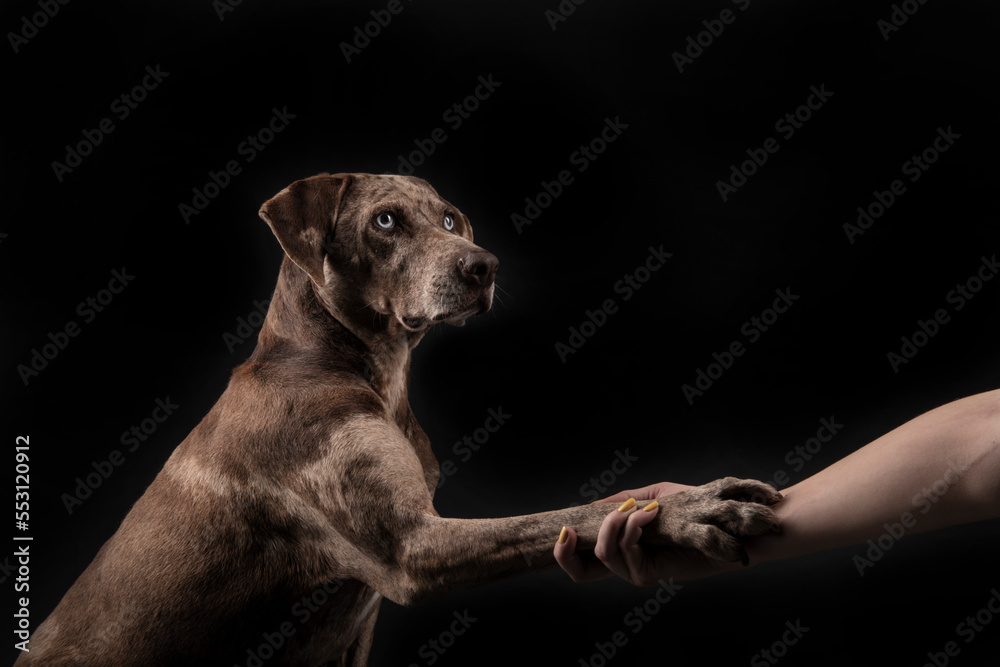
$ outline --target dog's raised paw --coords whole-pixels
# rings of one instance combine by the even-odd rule
[[[696,549],[712,559],[748,564],[748,557],[740,539],[780,531],[780,524],[771,507],[782,499],[781,494],[770,486],[759,481],[727,477],[660,499],[663,508],[661,529],[666,533],[663,537],[674,544]]]

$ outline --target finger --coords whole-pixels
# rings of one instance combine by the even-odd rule
[[[594,503],[621,503],[626,501],[631,497],[635,497],[635,494],[639,491],[631,490],[626,490],[605,498],[594,501]]]
[[[639,543],[644,527],[654,520],[659,510],[657,501],[652,501],[642,508],[630,514],[622,531],[619,545],[622,559],[629,574],[628,580],[633,584],[645,585],[645,574],[649,565],[644,548]]]
[[[582,583],[596,580],[610,576],[611,572],[600,562],[594,559],[586,560],[576,551],[577,537],[575,530],[568,526],[563,528],[555,545],[553,552],[556,562],[571,578],[575,583]]]
[[[652,486],[653,491],[652,495],[648,496],[648,499],[655,499],[675,494],[695,487],[688,485],[669,482],[662,482]]]
[[[635,499],[631,498],[606,516],[600,528],[594,552],[597,557],[609,570],[623,579],[630,580],[628,568],[622,556],[619,545],[622,531],[630,515],[636,511]]]
[[[634,498],[638,501],[645,500],[651,500],[666,494],[658,493],[660,487],[673,485],[670,483],[660,483],[636,489],[622,491],[613,495],[594,502],[614,502],[621,503],[626,501],[630,498]]]
[[[652,500],[677,493],[694,487],[687,485],[668,482],[661,482],[636,489],[622,491],[613,495],[594,502],[623,502],[632,497],[639,501],[644,500]]]

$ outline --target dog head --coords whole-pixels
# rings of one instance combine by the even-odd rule
[[[371,322],[373,310],[391,331],[422,332],[439,321],[461,326],[469,316],[490,310],[498,258],[474,244],[470,220],[442,197],[424,180],[409,176],[358,174],[322,174],[292,183],[261,207],[260,216],[267,222],[290,260],[309,276],[322,300],[336,317],[356,323]]]

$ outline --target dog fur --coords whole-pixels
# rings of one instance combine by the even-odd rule
[[[518,517],[474,520],[441,518],[431,503],[440,472],[428,439],[411,412],[407,396],[410,353],[432,324],[458,324],[491,308],[497,259],[474,244],[470,220],[420,178],[358,174],[323,174],[295,182],[263,205],[261,212],[286,253],[256,349],[236,370],[218,402],[172,454],[163,469],[49,617],[37,629],[17,666],[243,665],[268,634],[290,626],[292,632],[269,665],[365,665],[382,596],[407,606],[440,592],[553,566],[552,547],[563,524],[577,528],[580,549],[592,548],[608,506],[600,504]],[[645,540],[694,548],[722,561],[742,558],[738,537],[759,534],[777,526],[770,507],[781,495],[759,482],[728,478],[662,499],[660,515],[644,532]],[[328,602],[305,615],[300,603],[322,590]]]

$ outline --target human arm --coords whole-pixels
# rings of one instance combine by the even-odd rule
[[[773,508],[782,526],[781,534],[766,534],[745,542],[751,565],[878,539],[889,527],[900,524],[907,535],[1000,516],[1000,389],[954,401],[916,417],[805,480],[782,491],[784,499]],[[608,568],[634,583],[649,582],[651,574],[695,578],[741,567],[695,558],[689,553],[647,549],[637,544],[643,523],[649,519],[633,510],[625,517],[608,515],[602,528],[595,551],[602,561],[590,563],[573,549],[569,538],[553,550],[558,563],[578,581],[608,575]],[[651,487],[622,493],[643,496]]]

